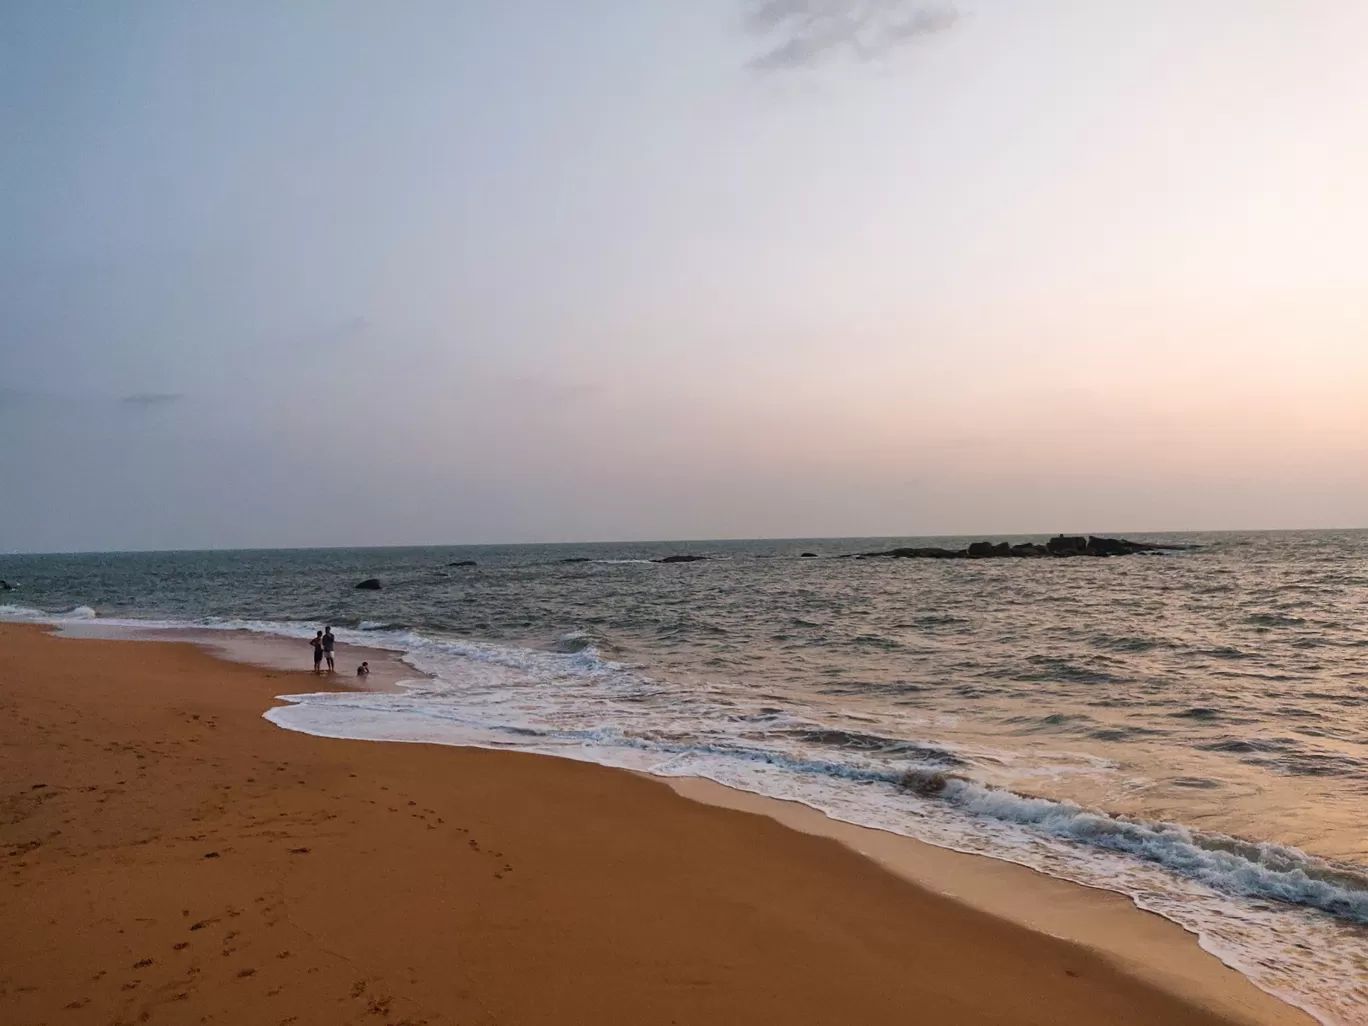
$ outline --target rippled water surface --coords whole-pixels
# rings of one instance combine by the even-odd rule
[[[310,695],[271,714],[279,724],[322,734],[516,747],[670,774],[698,774],[767,794],[801,799],[836,816],[1116,889],[1200,933],[1204,944],[1263,985],[1333,1022],[1368,1022],[1368,532],[1150,537],[1197,545],[1191,551],[1117,558],[945,561],[835,558],[905,544],[962,546],[962,540],[911,539],[0,557],[0,576],[19,587],[0,596],[9,619],[87,617],[242,627],[304,637],[315,622],[342,625],[341,640],[396,649],[431,677],[395,695]],[[676,552],[710,557],[687,565],[649,562]],[[377,576],[382,591],[356,591],[355,582]]]

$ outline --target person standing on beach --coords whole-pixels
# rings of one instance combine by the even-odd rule
[[[331,626],[327,626],[322,636],[322,642],[323,652],[326,659],[328,672],[335,671],[334,652],[335,638],[331,630]]]
[[[322,631],[318,631],[315,637],[310,642],[313,648],[313,672],[318,675],[321,671],[321,665],[324,655],[324,640]]]

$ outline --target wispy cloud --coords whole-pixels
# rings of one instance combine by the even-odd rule
[[[814,66],[826,58],[844,54],[861,61],[877,60],[918,38],[950,29],[959,17],[951,6],[932,6],[907,0],[743,0],[743,17],[747,30],[762,40],[765,48],[749,63],[758,70],[782,70]]]

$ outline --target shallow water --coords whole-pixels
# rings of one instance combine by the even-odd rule
[[[797,798],[836,817],[1034,866],[1058,876],[1117,889],[1200,934],[1203,944],[1262,985],[1332,1022],[1368,1022],[1368,724],[1368,532],[1167,537],[1201,546],[1193,551],[1112,559],[938,561],[831,558],[901,544],[963,544],[945,539],[704,543],[0,557],[0,576],[21,587],[0,597],[9,618],[134,620],[250,629],[301,637],[329,621],[345,643],[391,648],[431,676],[395,694],[309,695],[269,715],[281,725],[326,735],[515,747],[674,775],[698,775],[777,797]],[[648,560],[683,551],[709,555],[706,562],[662,566]],[[355,591],[353,584],[372,575],[385,583],[381,592]]]

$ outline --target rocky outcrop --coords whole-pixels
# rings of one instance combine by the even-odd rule
[[[382,586],[378,579],[372,578],[361,581],[355,585],[355,589],[366,590],[380,590]]]
[[[1085,556],[1106,557],[1188,549],[1192,546],[1172,544],[1160,544],[1091,536],[1069,536],[1059,535],[1043,545],[1028,542],[1018,543],[980,541],[971,543],[964,549],[954,550],[936,547],[898,548],[886,551],[859,553],[854,558],[878,558],[974,559],[995,558],[1036,558]]]
[[[654,560],[653,562],[666,564],[681,563],[687,563],[707,560],[708,556],[694,555],[673,555]]]
[[[1191,548],[1191,546],[1172,544],[1159,544],[1093,536],[1084,537],[1060,535],[1050,540],[1046,547],[1050,555],[1061,556],[1071,556],[1078,555],[1104,557],[1128,555],[1149,552],[1181,550]]]
[[[1009,557],[1014,555],[1011,544],[1004,542],[996,544],[984,541],[970,544],[966,551],[969,558],[982,558]]]
[[[1073,555],[1078,554],[1086,548],[1087,538],[1060,535],[1053,538],[1047,543],[1047,551],[1052,555]]]

